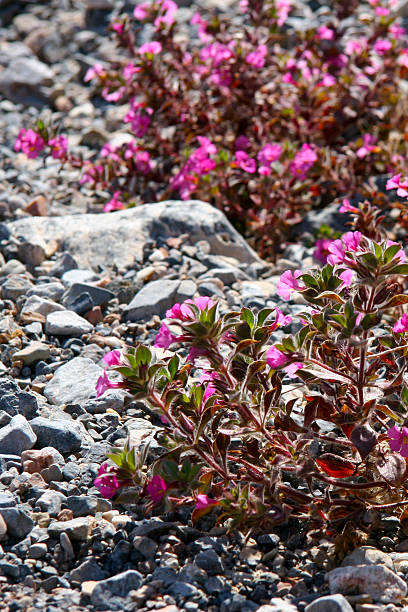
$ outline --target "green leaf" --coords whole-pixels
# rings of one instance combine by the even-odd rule
[[[367,330],[379,323],[380,319],[380,316],[378,312],[376,313],[371,313],[364,316],[360,323],[364,330]]]
[[[346,318],[342,315],[338,314],[339,315],[331,315],[330,318],[331,320],[335,321],[340,324],[343,328],[347,329],[347,322]]]
[[[390,270],[390,273],[395,274],[407,275],[408,273],[408,264],[399,264],[401,265],[397,265]]]
[[[318,282],[312,275],[308,274],[303,274],[301,278],[307,287],[315,288],[315,289],[319,290],[319,284]]]
[[[370,268],[376,268],[378,265],[378,261],[374,254],[367,252],[357,256]]]
[[[150,363],[152,356],[150,349],[143,345],[141,345],[137,348],[136,353],[136,360],[138,365],[146,365],[150,364]]]
[[[377,260],[381,259],[383,254],[383,251],[381,247],[378,243],[374,242],[373,243],[374,253]]]
[[[243,307],[241,313],[241,319],[247,323],[250,329],[251,330],[252,330],[254,326],[255,320],[254,316],[251,310],[245,307]]]
[[[384,305],[384,308],[388,308],[396,306],[403,304],[408,303],[408,295],[399,294],[394,296]]]
[[[273,309],[267,308],[260,310],[257,315],[257,324],[260,326],[262,326],[267,317],[273,312]]]
[[[344,304],[344,301],[342,297],[336,293],[331,291],[325,291],[316,296],[316,299],[330,299],[340,304]]]
[[[321,273],[322,275],[322,279],[326,285],[330,280],[332,277],[333,279],[333,266],[329,265],[331,264],[326,264],[323,268]]]
[[[389,263],[401,249],[401,245],[397,244],[393,245],[392,245],[387,248],[384,254],[384,259],[385,263]]]
[[[284,348],[284,350],[288,352],[292,352],[296,351],[296,349],[293,341],[292,338],[288,337],[286,337],[281,339],[281,343]]]
[[[179,367],[179,359],[177,355],[174,355],[170,360],[168,364],[168,369],[170,374],[171,380],[174,380],[174,378],[176,374]]]
[[[402,403],[406,406],[408,406],[408,388],[404,386],[401,392],[401,399]]]

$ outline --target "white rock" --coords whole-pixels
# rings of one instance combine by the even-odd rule
[[[90,333],[93,329],[93,325],[85,319],[74,312],[63,309],[58,312],[54,312],[48,315],[46,321],[46,333],[54,335],[69,336],[79,336],[86,333]]]

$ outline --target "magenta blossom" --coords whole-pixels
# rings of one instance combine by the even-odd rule
[[[150,3],[146,2],[143,2],[135,7],[133,14],[135,18],[139,20],[143,20],[148,16],[148,12],[150,8]]]
[[[236,152],[235,156],[235,160],[234,164],[243,170],[251,174],[256,173],[256,164],[255,160],[249,157],[247,153],[241,150]]]
[[[354,274],[352,270],[348,269],[345,269],[340,275],[339,273],[339,278],[341,278],[343,282],[342,283],[338,288],[339,291],[345,287],[350,287],[352,283]]]
[[[349,200],[347,198],[343,199],[342,204],[339,209],[340,214],[341,213],[347,213],[345,212],[355,213],[359,212],[359,209],[351,205]]]
[[[263,68],[265,64],[265,60],[268,50],[266,45],[260,44],[254,51],[250,53],[245,57],[245,61],[249,64],[259,69]]]
[[[401,180],[401,174],[397,174],[387,181],[386,186],[386,190],[397,189],[397,195],[400,197],[404,197],[408,196],[408,180]]]
[[[272,369],[276,369],[285,366],[283,369],[287,373],[289,377],[293,378],[296,372],[300,369],[304,367],[304,364],[300,362],[296,362],[288,363],[290,359],[275,346],[271,346],[268,350],[266,354],[266,360],[268,364]]]
[[[114,471],[115,468],[112,466],[109,467],[107,462],[106,462],[100,466],[98,473],[98,477],[94,480],[94,484],[99,490],[102,496],[108,499],[110,499],[115,496],[115,495],[122,485],[118,483],[117,477]]]
[[[366,157],[369,153],[375,152],[379,150],[375,145],[377,138],[369,134],[363,134],[363,145],[356,152],[357,157],[362,158]]]
[[[282,149],[281,145],[277,144],[271,144],[267,143],[258,153],[257,158],[260,164],[259,173],[266,176],[271,174],[270,164],[278,159],[282,153]]]
[[[236,138],[234,145],[236,151],[245,151],[249,148],[250,144],[249,138],[248,140],[247,136],[241,135]]]
[[[292,293],[297,290],[301,290],[305,288],[297,279],[302,275],[301,270],[297,270],[293,271],[289,270],[282,274],[278,283],[276,291],[281,298],[285,300],[289,300]]]
[[[408,331],[408,316],[405,312],[400,319],[395,323],[393,327],[393,331],[397,333],[403,333]]]
[[[68,139],[62,135],[57,137],[53,138],[48,141],[48,144],[51,148],[51,154],[54,159],[62,159],[66,157],[68,145]]]
[[[199,379],[200,383],[208,382],[202,400],[203,405],[207,400],[210,397],[217,391],[213,383],[214,380],[220,378],[216,372],[203,372]]]
[[[96,76],[102,76],[105,74],[105,70],[101,63],[96,63],[93,67],[89,68],[86,73],[84,78],[84,82],[87,82],[91,80]]]
[[[208,350],[203,348],[199,348],[192,345],[187,356],[186,360],[191,363],[194,364],[196,360],[200,358],[200,357],[207,358],[208,356]]]
[[[160,475],[155,475],[152,479],[147,485],[147,492],[153,502],[157,503],[161,502],[167,489],[166,483],[165,483],[164,479],[159,476]]]
[[[27,130],[24,128],[20,130],[20,131],[15,142],[14,147],[14,151],[21,151],[26,154],[28,158],[36,158],[41,151],[45,148],[45,142],[43,138],[32,129]]]
[[[316,241],[315,245],[315,249],[313,253],[313,257],[319,261],[324,264],[327,262],[327,258],[329,253],[329,246],[332,242],[332,239],[322,238]]]
[[[320,27],[319,27],[317,31],[318,33],[318,37],[322,40],[333,40],[335,35],[335,34],[334,30],[324,25]]]
[[[113,196],[111,200],[105,204],[104,208],[104,212],[110,212],[116,210],[120,210],[124,208],[125,208],[125,203],[119,200],[121,193],[120,191],[115,191]]]
[[[137,52],[141,55],[147,54],[151,55],[155,55],[161,52],[162,50],[162,46],[160,42],[158,41],[151,41],[140,46]]]
[[[274,322],[270,325],[268,327],[269,332],[271,333],[281,326],[285,326],[291,323],[293,318],[289,315],[285,316],[280,309],[276,307],[275,309],[276,317]]]
[[[106,370],[103,375],[98,378],[96,385],[96,396],[97,398],[104,394],[108,390],[112,388],[122,388],[125,386],[124,382],[119,381],[115,382],[111,381],[108,377]]]
[[[354,232],[347,232],[339,239],[332,241],[328,247],[329,253],[327,260],[330,265],[335,265],[336,263],[340,263],[344,262],[346,255],[346,251],[350,251],[354,252],[358,251],[362,235],[361,232],[356,231]]]
[[[121,362],[121,357],[122,355],[120,350],[116,349],[106,353],[101,360],[109,366],[116,366],[120,364]]]
[[[201,510],[206,508],[211,505],[217,505],[218,503],[217,501],[208,497],[208,495],[204,494],[197,494],[196,497],[197,502],[195,508],[195,510]]]
[[[182,303],[183,304],[178,303],[174,304],[172,308],[166,311],[166,317],[173,319],[179,319],[183,321],[191,320],[195,318],[195,316],[188,304],[193,304],[201,311],[214,306],[214,302],[209,297],[205,296],[199,296],[201,297],[194,298],[194,300],[189,299]]]
[[[163,322],[160,329],[155,338],[154,347],[158,348],[162,348],[167,350],[171,344],[178,341],[179,337],[172,334],[167,326]]]
[[[408,427],[402,427],[400,430],[396,425],[387,431],[388,438],[390,438],[389,445],[392,450],[396,452],[400,452],[402,457],[408,457]]]
[[[314,164],[317,161],[318,157],[312,146],[306,143],[301,146],[301,149],[296,153],[292,162],[290,163],[289,168],[290,171],[294,177],[300,180],[305,180],[307,175],[306,174],[308,171]]]

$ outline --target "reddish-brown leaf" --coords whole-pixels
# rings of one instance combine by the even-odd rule
[[[354,463],[339,456],[330,453],[326,453],[316,460],[316,462],[319,466],[325,473],[331,477],[336,478],[345,478],[351,476],[355,471],[355,465]]]
[[[400,485],[406,479],[407,469],[407,465],[405,460],[399,453],[389,453],[384,457],[380,457],[377,462],[377,468],[381,476],[389,483],[396,486]]]

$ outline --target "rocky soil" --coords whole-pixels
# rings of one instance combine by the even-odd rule
[[[217,296],[222,312],[228,308],[278,306],[286,313],[300,312],[301,304],[279,301],[274,288],[282,271],[313,266],[312,249],[298,244],[289,247],[275,266],[260,260],[219,211],[202,202],[166,202],[101,216],[101,198],[78,188],[77,173],[14,154],[12,148],[17,132],[40,116],[61,121],[70,134],[70,145],[89,158],[120,131],[124,109],[101,102],[82,80],[88,66],[111,59],[117,52],[104,31],[111,15],[132,8],[132,3],[99,0],[36,2],[0,0],[0,356],[0,596],[2,611],[133,610],[251,612],[408,610],[408,538],[396,519],[387,516],[370,537],[350,527],[342,541],[307,540],[297,522],[278,528],[274,534],[257,534],[246,539],[239,533],[228,534],[207,517],[192,528],[188,511],[146,518],[140,507],[116,507],[101,497],[92,482],[109,449],[122,446],[128,437],[136,446],[151,440],[153,454],[157,446],[152,436],[160,425],[140,401],[130,401],[123,391],[113,390],[96,400],[94,384],[102,371],[102,356],[109,350],[139,341],[152,341],[165,312],[173,303],[198,295]],[[309,232],[323,223],[339,223],[332,206],[322,213],[310,213],[303,227]],[[202,9],[228,11],[228,4],[202,2]],[[197,8],[181,6],[180,17],[187,24]],[[313,19],[311,8],[304,4],[303,18]]]

